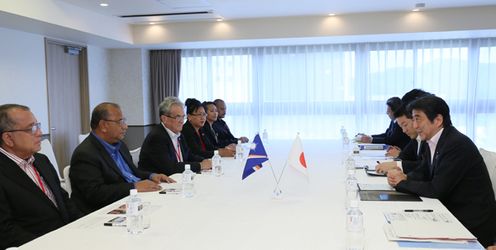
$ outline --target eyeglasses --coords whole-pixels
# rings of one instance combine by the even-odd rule
[[[184,121],[186,117],[185,115],[179,116],[181,115],[174,116],[164,115],[167,117],[175,120],[179,122],[180,121]]]
[[[197,116],[206,117],[207,115],[207,114],[203,112],[204,113],[193,114],[189,114],[193,116]]]
[[[112,120],[104,119],[102,120],[107,121],[117,123],[122,126],[126,125],[127,124],[127,120],[126,118],[122,118],[118,120]]]
[[[37,131],[41,129],[41,122],[36,122],[38,123],[34,123],[32,127],[25,129],[19,129],[3,131],[4,132],[23,132],[30,133],[32,135],[36,134]]]

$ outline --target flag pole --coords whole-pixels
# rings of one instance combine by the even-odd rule
[[[284,172],[288,164],[288,160],[286,160],[286,161],[283,168],[277,181],[277,184],[279,184],[283,175]]]
[[[271,162],[270,164],[270,160],[268,163],[271,169],[275,182],[276,182],[276,186],[274,190],[273,191],[273,198],[276,199],[282,199],[282,191],[279,186],[279,181],[276,176],[273,168]]]

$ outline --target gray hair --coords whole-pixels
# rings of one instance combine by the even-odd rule
[[[0,105],[0,145],[3,145],[3,141],[1,137],[2,133],[8,130],[14,129],[13,128],[16,124],[11,118],[9,115],[9,112],[14,109],[18,109],[26,111],[30,111],[29,107],[23,105],[15,104],[3,104],[5,105]]]
[[[179,98],[173,96],[169,96],[165,98],[164,99],[160,104],[159,107],[159,116],[164,115],[169,115],[171,111],[171,107],[174,105],[177,105],[184,109],[184,105],[180,100]]]

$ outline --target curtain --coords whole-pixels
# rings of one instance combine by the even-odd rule
[[[166,96],[178,96],[180,82],[181,62],[181,50],[150,50],[150,75],[152,99],[152,113],[154,116],[155,123],[159,123],[159,105]]]
[[[303,139],[336,139],[340,137],[340,129],[343,125],[350,134],[361,132],[371,134],[384,132],[390,122],[386,114],[386,99],[395,96],[401,97],[412,88],[419,88],[438,95],[448,102],[454,126],[473,139],[479,146],[495,149],[496,145],[491,138],[496,138],[496,131],[492,125],[496,123],[496,85],[492,84],[496,79],[496,38],[490,38],[386,42],[243,48],[199,49],[183,50],[181,58],[181,86],[179,95],[182,100],[191,96],[201,100],[225,99],[228,109],[226,119],[235,134],[251,136],[266,129],[270,138],[281,139],[293,138],[298,131]]]
[[[81,120],[81,134],[85,134],[90,132],[91,128],[90,127],[90,113],[89,96],[89,92],[88,65],[87,52],[87,48],[81,48],[80,59],[79,68],[80,66],[80,92],[81,100],[80,98]]]

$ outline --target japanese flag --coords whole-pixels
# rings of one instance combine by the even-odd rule
[[[288,157],[288,164],[299,172],[303,174],[308,178],[307,166],[304,154],[302,143],[300,138],[298,134],[294,141]]]

